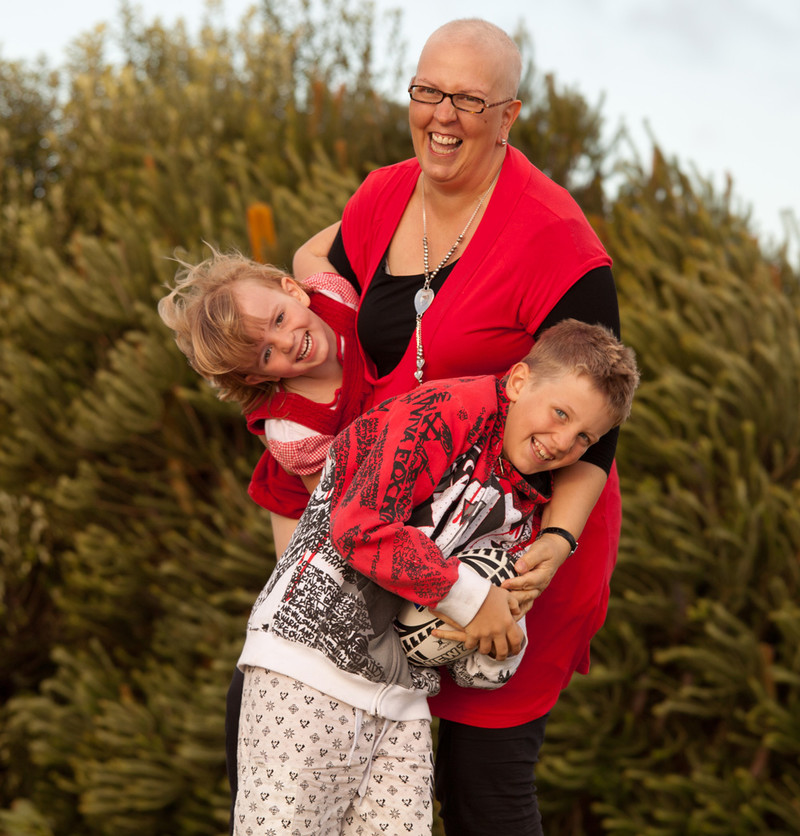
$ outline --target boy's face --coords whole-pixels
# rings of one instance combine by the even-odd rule
[[[333,362],[337,362],[335,335],[322,319],[309,309],[310,300],[308,295],[291,277],[283,277],[280,289],[249,279],[236,282],[231,289],[239,311],[247,320],[247,332],[256,342],[251,365],[241,371],[246,373],[246,382],[251,385],[304,376],[318,376]]]
[[[531,370],[523,363],[517,363],[509,375],[506,391],[511,400],[503,440],[503,455],[520,473],[527,474],[564,467],[577,461],[589,447],[613,427],[613,420],[609,412],[606,398],[593,385],[587,376],[567,373],[558,378],[531,382]]]

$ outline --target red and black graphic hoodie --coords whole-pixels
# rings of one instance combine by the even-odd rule
[[[497,548],[521,552],[538,529],[542,506],[550,499],[552,476],[544,473],[542,490],[537,490],[500,456],[509,403],[502,382],[491,376],[430,382],[407,394],[386,400],[353,422],[332,443],[321,478],[287,548],[252,608],[239,667],[257,666],[283,673],[362,710],[397,721],[429,717],[427,698],[439,690],[439,671],[408,663],[392,624],[403,599],[433,607],[462,625],[472,621],[488,593],[490,582],[459,561],[456,555],[467,548]],[[448,666],[448,672],[460,685],[488,688],[501,686],[514,672],[523,654],[500,662],[477,652]]]

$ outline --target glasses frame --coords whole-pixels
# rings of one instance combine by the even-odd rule
[[[515,100],[511,98],[493,103],[488,103],[482,98],[468,94],[460,93],[449,93],[427,85],[413,84],[409,86],[408,91],[411,100],[417,103],[435,105],[439,104],[446,98],[450,98],[452,106],[459,111],[477,115],[484,112],[484,110],[508,103]],[[481,110],[469,110],[456,104],[454,97],[457,95],[466,95],[471,97],[482,103]],[[423,101],[414,98],[414,88],[423,88],[435,91],[442,95],[436,102],[429,101]]]

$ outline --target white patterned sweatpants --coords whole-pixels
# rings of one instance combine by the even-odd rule
[[[432,825],[432,744],[429,720],[391,721],[363,711],[320,692],[295,679],[257,667],[245,668],[238,746],[238,787],[234,816],[234,836],[371,836],[405,834],[430,836]]]

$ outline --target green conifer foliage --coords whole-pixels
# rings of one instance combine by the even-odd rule
[[[189,368],[154,309],[177,265],[170,258],[177,247],[187,258],[203,258],[203,239],[246,251],[246,207],[258,200],[275,205],[279,233],[274,261],[287,264],[297,244],[335,218],[358,183],[373,151],[403,157],[408,141],[386,115],[399,108],[374,97],[368,65],[358,62],[359,84],[348,84],[347,61],[369,52],[351,30],[335,61],[343,67],[331,88],[325,54],[304,65],[288,46],[308,55],[301,16],[289,38],[263,10],[257,26],[252,16],[237,35],[208,25],[196,44],[182,30],[144,25],[132,11],[124,14],[126,65],[105,62],[102,30],[76,44],[62,80],[67,95],[48,124],[46,112],[29,131],[47,130],[56,164],[43,192],[31,202],[36,166],[3,132],[0,141],[18,163],[4,170],[0,240],[14,244],[3,252],[0,340],[0,492],[3,639],[0,767],[9,777],[2,789],[0,832],[12,834],[212,834],[226,831],[229,803],[222,742],[225,696],[250,606],[274,559],[267,515],[245,492],[260,447],[233,406],[221,403]],[[3,97],[21,112],[27,78],[3,64]]]
[[[63,99],[55,101],[56,76],[0,62],[0,191],[0,615],[6,628],[0,635],[0,830],[13,836],[217,834],[225,832],[229,807],[222,746],[225,695],[250,607],[273,562],[269,519],[245,494],[260,448],[233,405],[221,403],[188,367],[154,309],[175,271],[174,254],[200,260],[206,242],[247,251],[247,208],[265,202],[274,214],[277,237],[268,258],[287,266],[298,243],[339,217],[344,203],[369,169],[410,155],[406,109],[382,90],[405,91],[394,70],[396,29],[382,43],[370,7],[338,2],[323,10],[299,1],[260,4],[233,33],[208,21],[197,39],[122,9],[122,66],[105,60],[110,36],[101,28],[78,41],[59,76]],[[595,641],[593,673],[575,680],[553,713],[539,775],[548,832],[582,834],[797,833],[798,761],[798,421],[798,277],[779,259],[768,261],[729,202],[657,156],[652,172],[632,168],[620,198],[609,208],[603,178],[609,159],[599,140],[599,113],[550,79],[537,89],[531,69],[522,88],[527,107],[514,142],[580,197],[614,255],[626,338],[638,349],[646,377],[619,452],[626,516],[608,623]]]
[[[577,90],[561,87],[552,74],[540,75],[531,60],[526,63],[517,96],[522,102],[520,116],[512,129],[512,141],[539,169],[568,190],[590,217],[601,216],[605,209],[604,177],[611,161],[611,151],[617,141],[604,142],[602,135],[603,120],[600,108],[589,104]],[[532,48],[529,35],[524,29],[514,34],[524,58]]]
[[[593,673],[574,681],[553,712],[540,779],[549,823],[559,832],[675,836],[687,834],[791,834],[800,828],[797,706],[799,697],[797,634],[800,624],[800,423],[800,288],[797,275],[780,259],[766,260],[743,220],[730,209],[730,195],[717,196],[705,183],[694,181],[656,151],[652,171],[634,169],[601,234],[613,251],[625,339],[637,348],[644,375],[630,422],[624,427],[617,459],[623,488],[623,534],[607,622],[593,644]],[[555,788],[568,787],[585,800],[584,805],[551,804],[562,795]]]

